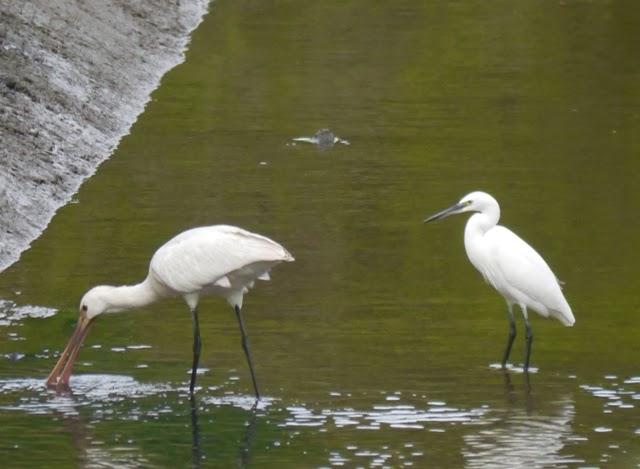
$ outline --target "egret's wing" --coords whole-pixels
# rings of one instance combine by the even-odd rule
[[[563,308],[564,300],[556,277],[542,257],[530,246],[514,233],[502,226],[497,226],[485,234],[488,248],[489,272],[490,281],[498,290],[513,289],[549,309]]]
[[[170,240],[156,251],[150,263],[150,272],[165,285],[177,292],[184,293],[194,292],[213,284],[228,288],[229,282],[228,275],[252,264],[261,263],[265,265],[273,264],[283,261],[292,261],[293,257],[284,247],[266,237],[235,227],[224,225],[218,225],[191,229],[182,233]]]

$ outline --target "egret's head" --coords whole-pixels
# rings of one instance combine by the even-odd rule
[[[88,319],[93,319],[97,316],[106,312],[116,312],[117,310],[113,308],[108,299],[110,297],[110,293],[114,290],[114,287],[103,285],[94,287],[85,293],[80,303],[79,308],[80,315],[84,316]]]
[[[424,223],[438,220],[456,214],[470,212],[485,212],[498,206],[497,201],[490,195],[481,191],[475,191],[466,195],[457,203],[452,206],[433,215],[425,219]]]

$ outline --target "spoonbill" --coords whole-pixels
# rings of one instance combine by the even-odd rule
[[[244,293],[254,286],[254,280],[269,280],[269,270],[278,263],[295,261],[293,256],[281,245],[266,237],[237,227],[225,225],[215,225],[190,229],[179,234],[160,247],[152,257],[146,279],[139,284],[128,286],[95,286],[82,297],[79,308],[79,317],[75,331],[47,379],[47,386],[59,390],[68,388],[73,365],[83,341],[97,317],[104,313],[114,313],[129,309],[142,307],[166,297],[182,296],[191,310],[193,329],[193,361],[190,385],[190,393],[194,391],[201,346],[198,316],[198,305],[201,294],[213,294],[223,297],[234,308],[240,328],[242,346],[247,359],[256,397],[260,398],[245,327],[241,312]]]
[[[513,305],[519,305],[523,314],[526,331],[526,349],[524,367],[525,373],[529,368],[530,358],[533,336],[527,313],[528,307],[544,317],[554,317],[566,326],[574,326],[575,320],[572,311],[561,290],[560,283],[542,257],[528,244],[509,229],[497,224],[500,217],[500,208],[498,202],[488,193],[477,191],[466,195],[456,204],[425,219],[425,223],[441,219],[458,213],[475,212],[467,221],[464,234],[464,242],[467,255],[470,261],[488,283],[494,287],[505,299],[508,307],[509,335],[501,366],[506,366],[516,334],[516,329],[513,313]]]

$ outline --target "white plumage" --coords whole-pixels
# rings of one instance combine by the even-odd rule
[[[506,300],[509,308],[510,334],[503,361],[503,367],[509,356],[515,333],[512,309],[513,305],[519,305],[523,312],[527,334],[527,352],[525,358],[525,368],[528,370],[532,336],[527,314],[528,307],[545,317],[554,317],[567,327],[576,323],[572,311],[561,290],[559,282],[545,261],[532,247],[510,230],[497,224],[500,217],[500,209],[496,200],[489,194],[477,191],[466,195],[457,204],[426,219],[425,222],[433,221],[456,213],[475,212],[469,219],[465,227],[464,242],[467,254],[472,264],[483,276]]]
[[[232,307],[242,307],[243,294],[254,285],[254,280],[269,280],[268,271],[275,265],[283,261],[295,260],[285,248],[268,238],[237,227],[225,225],[217,225],[190,229],[174,237],[158,249],[152,258],[150,264],[149,276],[166,289],[165,295],[178,294],[185,295],[188,303],[194,296],[203,293],[211,293],[226,298]]]
[[[225,298],[236,311],[242,335],[242,344],[247,356],[257,398],[259,394],[241,313],[244,294],[253,286],[256,279],[269,280],[269,270],[278,263],[294,261],[293,256],[282,246],[266,237],[237,227],[225,225],[216,225],[190,229],[177,235],[158,249],[151,259],[148,275],[142,283],[130,286],[98,286],[90,289],[83,297],[80,304],[80,316],[77,327],[68,344],[46,382],[50,387],[67,388],[73,365],[81,344],[95,318],[101,314],[112,313],[134,308],[142,307],[165,297],[182,296],[190,307],[193,316],[194,336],[194,358],[190,388],[193,392],[200,351],[200,339],[197,307],[201,294],[214,294]]]

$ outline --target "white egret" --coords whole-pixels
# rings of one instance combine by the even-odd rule
[[[490,195],[484,192],[477,191],[466,195],[456,204],[427,218],[425,223],[441,219],[454,214],[469,212],[475,212],[468,220],[465,228],[464,241],[466,252],[470,261],[488,283],[494,287],[506,300],[510,325],[508,340],[501,366],[506,365],[516,333],[516,329],[513,314],[513,305],[519,305],[523,314],[526,330],[526,349],[524,370],[528,371],[533,337],[527,313],[528,307],[544,317],[554,317],[566,326],[574,326],[575,320],[572,311],[563,294],[558,280],[542,257],[529,245],[509,229],[499,225],[500,209],[496,200]]]
[[[191,310],[194,336],[190,392],[194,390],[201,346],[198,316],[198,302],[202,294],[213,294],[223,297],[234,309],[239,323],[242,344],[248,363],[257,400],[260,395],[255,375],[246,332],[241,313],[244,293],[253,286],[256,279],[269,280],[269,269],[283,261],[289,262],[295,260],[284,247],[266,237],[233,226],[217,225],[190,229],[174,237],[158,249],[152,257],[147,278],[135,286],[97,286],[89,290],[80,301],[80,315],[75,331],[47,379],[47,385],[60,390],[68,387],[73,365],[83,341],[98,315],[105,313],[114,313],[129,309],[142,307],[165,297],[182,296]]]

